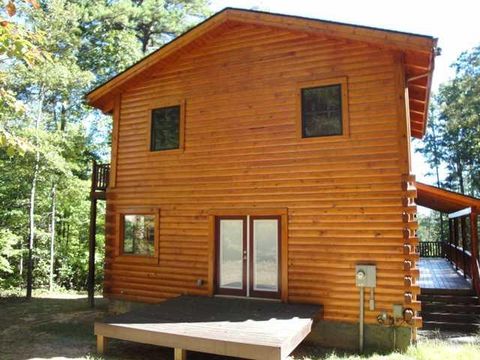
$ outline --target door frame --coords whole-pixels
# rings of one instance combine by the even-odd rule
[[[218,209],[212,209],[208,210],[208,242],[208,266],[207,291],[207,296],[214,296],[216,293],[216,269],[218,249],[216,247],[216,236],[217,232],[216,225],[216,218],[232,216],[236,217],[257,216],[267,216],[271,217],[276,216],[280,217],[281,230],[279,234],[281,246],[280,247],[280,285],[280,298],[282,302],[288,302],[289,297],[288,290],[288,208],[282,208],[220,208]]]
[[[215,279],[215,293],[223,295],[244,296],[248,295],[247,294],[247,287],[248,285],[246,272],[248,252],[247,235],[247,216],[217,216],[215,219]],[[221,288],[219,283],[220,275],[220,224],[221,220],[243,220],[243,236],[242,241],[243,245],[242,258],[242,264],[243,268],[242,273],[242,289],[237,289]],[[247,256],[245,256],[245,252],[247,252]]]

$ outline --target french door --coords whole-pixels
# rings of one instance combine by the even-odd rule
[[[216,218],[216,292],[220,294],[242,296],[274,298],[280,298],[280,268],[281,220],[279,216],[227,216]]]

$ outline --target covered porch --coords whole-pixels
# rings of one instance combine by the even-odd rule
[[[480,200],[475,198],[432,186],[417,182],[416,186],[417,190],[416,204],[448,215],[448,234],[445,239],[432,242],[419,242],[419,251],[421,259],[419,264],[420,272],[420,288],[461,289],[467,287],[474,290],[480,296],[480,276],[478,234],[478,213],[480,209]]]
[[[315,305],[286,304],[275,301],[220,297],[180,296],[155,305],[142,305],[127,313],[108,317],[102,321],[95,323],[95,334],[97,338],[97,349],[100,354],[107,350],[108,339],[118,339],[174,348],[175,360],[185,360],[187,351],[192,351],[251,359],[284,359],[308,336],[315,320],[322,316],[322,307]]]
[[[419,242],[420,261],[418,263],[420,277],[418,281],[421,291],[419,298],[422,303],[421,316],[423,320],[423,330],[436,330],[451,331],[463,333],[476,333],[480,327],[480,281],[478,243],[478,209],[480,209],[480,200],[467,196],[417,182],[417,204],[440,212],[448,215],[448,232],[439,241]]]

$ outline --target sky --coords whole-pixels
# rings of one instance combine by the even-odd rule
[[[480,44],[480,0],[404,0],[400,1],[382,0],[335,0],[331,1],[311,0],[211,0],[211,8],[216,12],[226,7],[251,8],[267,11],[315,18],[369,26],[428,35],[438,38],[438,46],[442,49],[441,56],[436,57],[432,86],[432,91],[435,92],[440,84],[449,80],[455,75],[450,66],[462,52],[470,49]],[[433,178],[425,176],[429,169],[421,154],[412,153],[412,168],[418,180],[433,184],[435,183]]]

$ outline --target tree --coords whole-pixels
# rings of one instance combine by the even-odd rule
[[[97,75],[96,84],[103,82],[124,69],[150,52],[179,35],[210,14],[207,0],[129,0],[121,1],[99,0],[74,0],[82,9],[82,17],[80,27],[82,33],[83,43],[80,50],[84,56],[79,60],[82,68],[89,69]]]
[[[85,105],[84,96],[88,89],[129,66],[143,55],[145,43],[148,51],[181,32],[197,20],[197,15],[206,12],[206,1],[59,0],[40,1],[38,8],[30,5],[31,0],[20,6],[21,10],[21,22],[25,27],[15,24],[15,34],[29,30],[23,53],[30,49],[35,54],[41,54],[41,61],[30,62],[5,51],[0,53],[6,60],[0,68],[2,72],[2,86],[14,102],[0,106],[1,129],[7,129],[8,139],[20,139],[29,148],[22,153],[11,147],[0,146],[0,202],[4,205],[0,211],[0,287],[19,286],[25,279],[23,264],[27,257],[27,295],[33,287],[51,285],[52,281],[66,288],[81,289],[86,287],[88,250],[87,245],[89,202],[89,184],[92,159],[109,159],[109,147],[110,119]],[[147,17],[155,23],[146,43],[140,34],[145,31]],[[97,237],[98,246],[103,247],[103,217],[99,216],[100,233]],[[2,50],[15,43],[9,38]],[[100,262],[96,272],[100,277],[103,269]],[[7,137],[0,137],[0,144],[5,144]],[[102,203],[99,208],[100,215],[104,209]],[[52,188],[56,196],[52,200]],[[56,254],[52,261],[53,248]]]
[[[450,187],[455,188],[462,193],[467,193],[474,196],[480,193],[480,84],[480,46],[468,52],[463,53],[453,66],[456,72],[455,78],[450,82],[440,87],[438,98],[440,109],[439,120],[444,123],[440,144],[443,150],[445,163],[449,172],[446,181]]]
[[[435,176],[437,185],[477,197],[480,193],[480,46],[462,54],[452,66],[455,70],[455,79],[441,85],[431,104],[428,128],[422,143],[417,149],[426,159],[429,165],[434,169],[434,173],[426,174]],[[446,225],[440,212],[439,221],[433,220],[433,215],[428,219],[420,219],[434,228],[430,234],[441,234],[442,239],[445,239]],[[440,175],[441,168],[446,170],[446,176],[442,179]],[[423,236],[431,236],[424,233]]]
[[[11,20],[17,14],[17,7],[13,1],[9,0],[3,8],[0,8],[0,115],[7,113],[11,113],[20,114],[24,109],[23,104],[16,99],[15,93],[8,89],[8,64],[22,63],[29,67],[42,62],[45,60],[45,55],[38,47],[33,44],[41,42],[43,33],[30,31],[25,27]],[[29,149],[28,144],[22,139],[11,133],[1,117],[0,119],[0,147],[5,147],[10,154],[16,151],[23,153]],[[39,6],[36,0],[26,0],[25,2],[32,5],[37,10]]]

